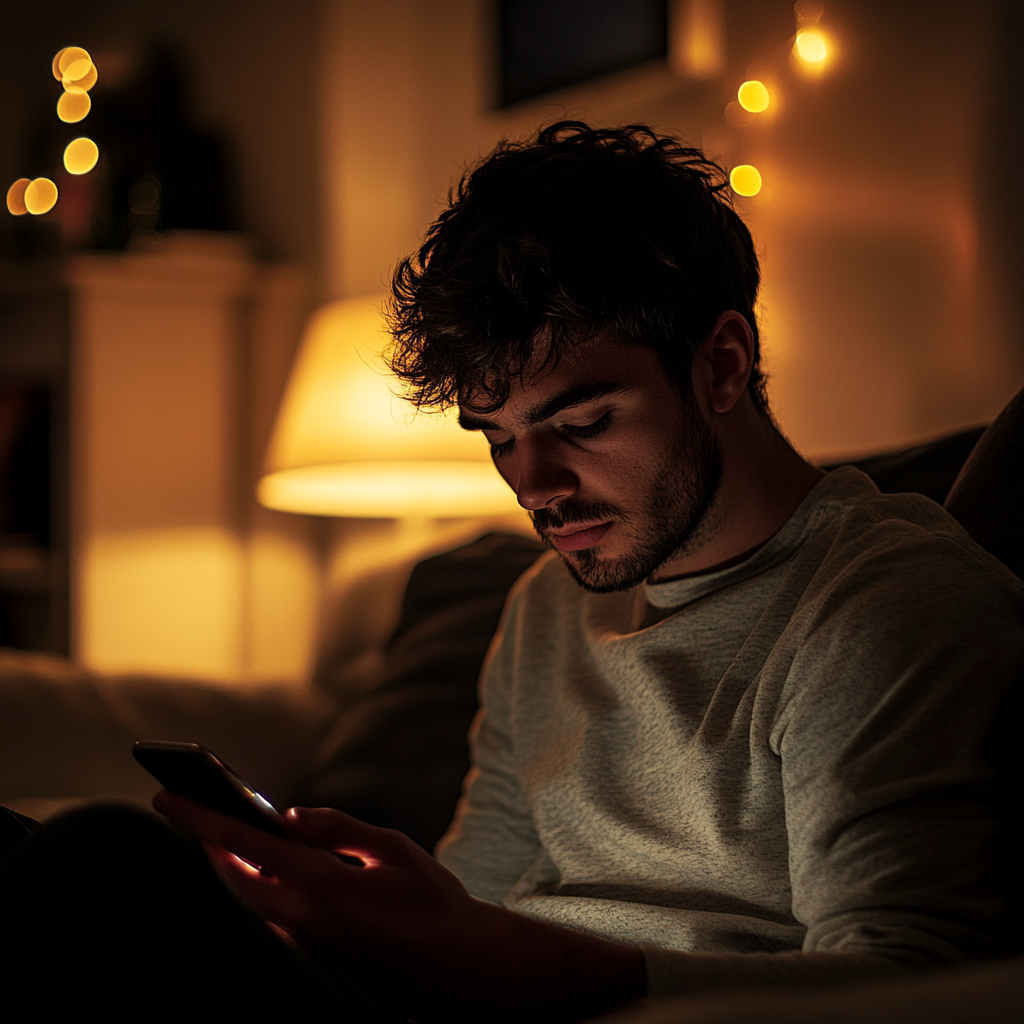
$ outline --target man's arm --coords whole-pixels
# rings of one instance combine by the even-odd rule
[[[794,909],[809,929],[807,953],[700,953],[647,949],[646,986],[653,995],[790,985],[833,984],[901,973],[945,947],[954,951],[977,920],[992,923],[989,907],[956,901],[958,890],[989,896],[968,877],[947,885],[938,877],[951,855],[960,870],[974,857],[981,876],[989,871],[993,818],[984,787],[992,778],[981,755],[999,689],[1005,690],[1021,659],[1021,631],[1014,602],[996,594],[985,604],[968,578],[949,580],[950,564],[943,560],[923,583],[923,596],[906,607],[879,608],[876,592],[852,578],[845,593],[829,590],[821,599],[840,627],[838,635],[814,621],[798,648],[809,662],[798,665],[771,740],[782,759],[793,848]],[[288,820],[306,846],[275,839],[164,794],[157,807],[213,844],[270,868],[277,880],[258,878],[227,854],[214,853],[231,884],[268,919],[296,935],[333,946],[350,964],[393,967],[396,977],[427,996],[505,1006],[561,1008],[568,1018],[611,1008],[644,991],[645,965],[641,951],[514,913],[471,897],[458,879],[398,834],[374,829],[334,811],[297,811]],[[925,598],[943,588],[965,598],[936,619]],[[372,866],[364,869],[346,866],[323,850],[359,852]],[[957,810],[961,797],[985,819],[980,831]],[[901,571],[885,558],[864,567],[870,575]],[[927,620],[937,642],[922,646],[920,632]],[[927,885],[908,885],[924,869]],[[882,664],[874,664],[875,654],[888,645]]]
[[[482,707],[469,734],[473,766],[464,784],[463,795],[451,825],[435,851],[440,861],[457,875],[472,895],[500,904],[535,859],[541,848],[530,809],[514,769],[512,669],[516,656],[516,637],[520,631],[520,597],[526,576],[513,589],[481,673]],[[531,579],[536,569],[527,574]]]
[[[780,759],[789,845],[793,914],[807,929],[802,953],[701,955],[648,949],[648,992],[654,995],[691,994],[735,989],[843,983],[986,957],[998,952],[1008,879],[998,874],[1002,821],[992,729],[1024,666],[1020,584],[994,568],[983,551],[911,529],[888,546],[862,538],[863,556],[850,561],[850,572],[821,572],[822,586],[812,585],[783,642],[794,652],[770,734],[759,737]]]
[[[870,951],[912,965],[942,964],[996,953],[1006,896],[997,868],[1003,814],[997,798],[998,771],[992,744],[993,727],[1024,666],[1019,589],[993,573],[981,551],[924,536],[873,551],[814,597],[811,630],[795,659],[769,744],[781,756],[795,916],[808,927],[804,950]]]
[[[156,809],[203,840],[223,878],[246,902],[301,943],[310,942],[337,952],[339,965],[388,980],[389,984],[422,998],[497,1007],[545,1008],[573,1020],[619,1006],[644,993],[645,971],[642,951],[523,916],[471,896],[457,878],[401,833],[372,827],[332,809],[291,809],[285,819],[296,841],[277,838],[163,790],[153,801]],[[361,868],[342,862],[332,851],[358,855],[367,865]],[[250,865],[259,863],[272,877],[260,873]]]

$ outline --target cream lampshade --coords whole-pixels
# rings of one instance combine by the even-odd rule
[[[418,413],[397,394],[398,386],[380,358],[389,341],[380,311],[384,297],[369,297],[326,304],[310,318],[279,410],[257,494],[260,503],[271,509],[331,516],[436,518],[499,515],[519,510],[513,494],[494,469],[484,437],[460,429],[453,410],[443,414]]]

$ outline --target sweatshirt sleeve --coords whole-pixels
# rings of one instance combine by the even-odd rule
[[[481,685],[481,707],[470,733],[473,766],[463,785],[463,795],[450,828],[437,847],[438,860],[461,879],[471,895],[499,904],[542,850],[531,814],[514,769],[512,710],[513,663],[519,626],[519,599],[522,585],[516,585],[484,666]]]
[[[692,955],[663,949],[647,949],[649,994],[664,995],[800,984],[806,986],[851,982],[992,956],[1002,951],[1008,878],[1000,870],[1006,810],[1000,806],[999,765],[993,745],[993,726],[1019,686],[1024,657],[1020,585],[980,553],[949,539],[902,540],[900,544],[876,547],[815,593],[813,585],[782,644],[791,644],[792,660],[768,742],[781,761],[794,917],[807,928],[802,953]]]
[[[795,917],[807,926],[804,951],[868,952],[913,964],[948,964],[997,952],[1005,910],[1005,881],[998,873],[1001,826],[997,767],[992,746],[994,724],[1024,665],[1019,595],[1007,575],[994,573],[981,552],[925,538],[865,556],[815,599],[812,631],[796,656],[772,743],[781,756]]]

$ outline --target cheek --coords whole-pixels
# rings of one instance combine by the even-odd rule
[[[622,438],[620,443],[600,453],[595,453],[583,471],[586,489],[602,491],[610,497],[626,498],[645,493],[653,481],[663,474],[665,460],[671,450],[667,439],[663,439],[663,447],[653,441],[648,431],[637,431],[636,433]]]

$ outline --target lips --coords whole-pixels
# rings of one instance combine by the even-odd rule
[[[547,531],[552,543],[557,550],[561,552],[577,551],[597,545],[612,526],[612,522],[606,522],[601,524],[570,531],[558,533]]]

